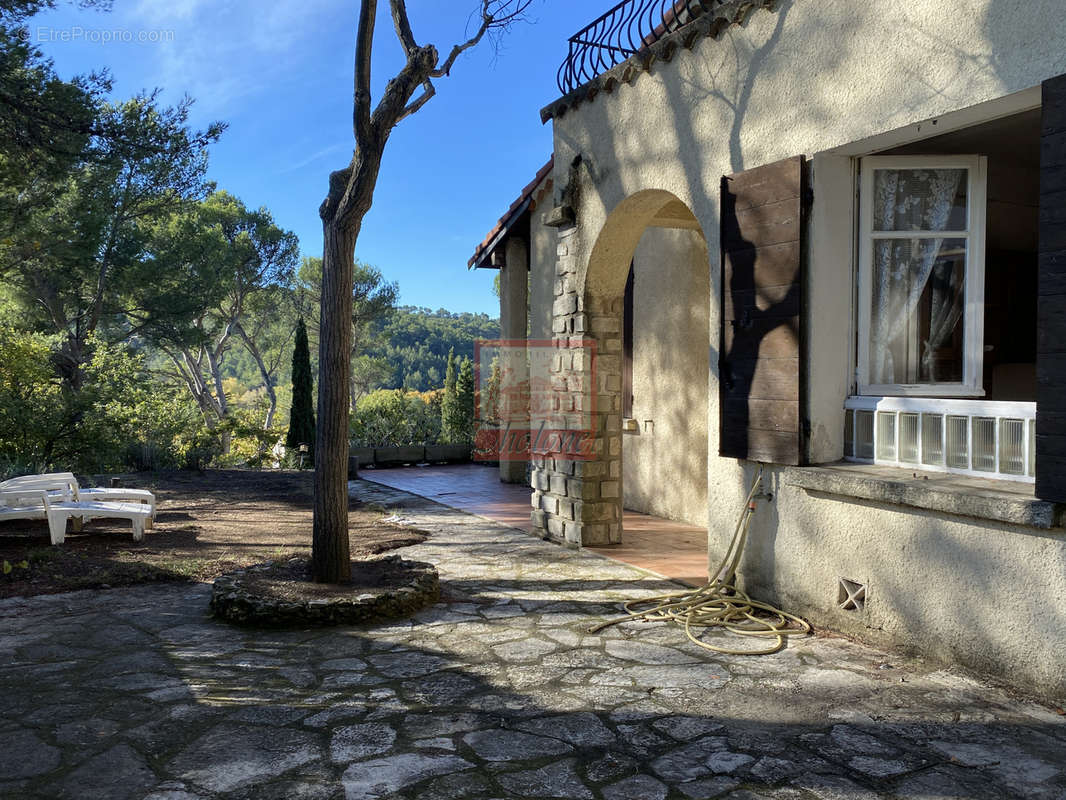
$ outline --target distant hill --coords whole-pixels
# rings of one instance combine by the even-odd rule
[[[443,387],[449,349],[454,347],[457,357],[474,357],[474,340],[499,338],[499,322],[485,314],[461,313],[402,305],[371,327],[359,363],[372,365],[362,371],[368,377],[359,382],[359,391],[365,394],[380,388],[428,391]],[[226,354],[223,371],[225,377],[234,381],[229,389],[240,402],[249,402],[262,394],[262,382],[254,362],[243,348],[233,346]],[[291,341],[285,342],[276,381],[283,414],[288,414],[291,353]],[[312,370],[317,379],[317,348],[312,346]]]
[[[392,369],[392,378],[383,382],[381,388],[401,388],[419,391],[429,391],[443,386],[449,349],[454,347],[456,355],[473,359],[475,339],[493,339],[499,337],[499,321],[483,313],[475,314],[467,312],[455,313],[442,309],[434,310],[420,307],[400,306],[373,328],[374,340],[364,351],[367,356],[384,359]]]

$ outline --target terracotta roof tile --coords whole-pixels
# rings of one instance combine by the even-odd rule
[[[521,217],[526,210],[535,207],[536,202],[541,198],[533,196],[537,188],[546,177],[550,176],[554,166],[554,155],[537,173],[534,179],[525,187],[481,243],[476,249],[474,254],[468,262],[468,268],[481,266],[509,230]]]

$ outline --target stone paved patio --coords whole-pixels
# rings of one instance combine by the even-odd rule
[[[399,513],[436,536],[403,554],[439,564],[445,599],[410,621],[359,628],[282,632],[244,632],[206,617],[207,586],[153,586],[0,602],[0,797],[183,800],[214,797],[355,800],[485,798],[660,800],[671,798],[1066,798],[1066,719],[1054,709],[1017,700],[978,682],[838,639],[807,637],[770,658],[710,657],[665,627],[637,623],[586,636],[587,619],[615,613],[619,600],[675,588],[642,571],[592,554],[572,551],[408,495]],[[391,489],[361,485],[381,501],[401,499]]]
[[[528,485],[501,483],[498,467],[477,463],[436,466],[365,470],[360,475],[366,480],[410,493],[532,533],[531,508],[531,489]],[[702,586],[708,578],[707,526],[695,526],[625,509],[623,513],[622,544],[588,549],[668,578],[695,586]]]

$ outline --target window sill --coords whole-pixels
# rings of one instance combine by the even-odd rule
[[[1064,506],[1035,498],[1032,485],[935,472],[917,472],[907,469],[841,462],[822,466],[788,468],[783,475],[786,484],[811,491],[927,510],[1048,530],[1062,526]]]

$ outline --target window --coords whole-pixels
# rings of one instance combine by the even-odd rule
[[[859,395],[900,396],[975,397],[983,396],[983,351],[986,158],[976,156],[872,156],[861,161],[858,380]]]
[[[1034,403],[954,399],[861,396],[849,398],[845,404],[845,437],[844,456],[846,460],[933,471],[944,471],[1033,483],[1035,474],[1035,425],[1036,407]]]
[[[1033,483],[1036,471],[1037,351],[1038,250],[1041,214],[1041,139],[1046,109],[1035,108],[895,147],[859,160],[859,215],[856,223],[858,268],[855,395],[845,400],[844,458],[851,461]]]

